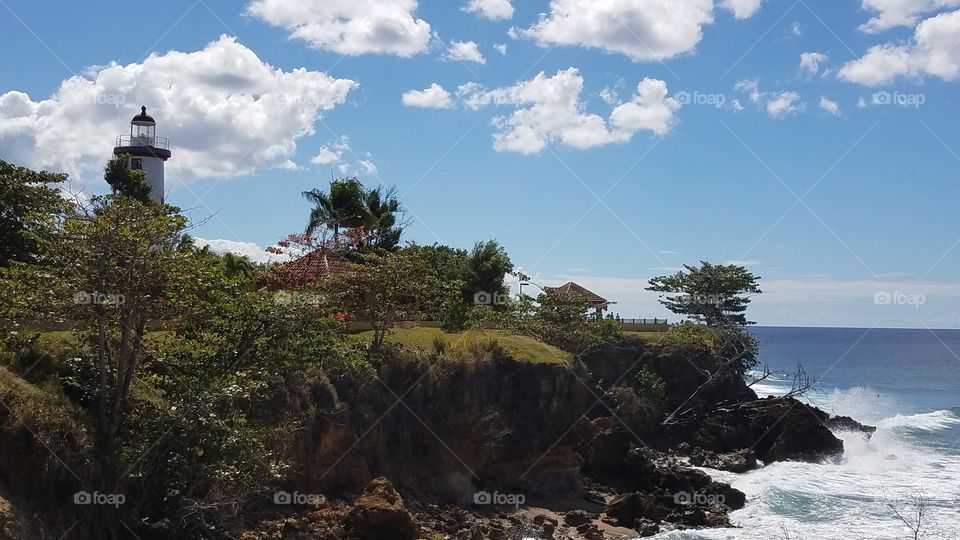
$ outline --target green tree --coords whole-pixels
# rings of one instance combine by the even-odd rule
[[[651,278],[647,289],[661,294],[660,302],[671,311],[679,315],[686,316],[695,321],[718,327],[734,327],[754,324],[747,320],[745,314],[751,295],[761,293],[758,283],[759,278],[743,267],[736,265],[715,265],[702,261],[700,267],[684,265],[685,270],[672,275]]]
[[[512,314],[510,326],[516,331],[533,337],[579,356],[583,355],[597,347],[618,339],[620,334],[619,324],[614,320],[594,317],[592,313],[595,309],[594,305],[582,298],[547,288],[538,296],[536,305],[523,300],[510,306]]]
[[[367,192],[365,200],[366,226],[371,235],[369,242],[370,247],[384,249],[390,251],[396,250],[399,245],[403,231],[404,225],[399,219],[403,209],[396,195],[396,187],[386,188],[379,186]]]
[[[252,280],[254,265],[246,256],[235,254],[231,252],[226,252],[221,257],[227,276],[240,276],[247,280]]]
[[[455,290],[460,286],[460,282],[442,283],[429,271],[424,259],[413,252],[401,251],[384,255],[371,253],[364,256],[363,264],[353,264],[350,270],[321,281],[318,285],[332,307],[344,310],[351,319],[372,324],[373,334],[370,350],[377,351],[381,349],[387,334],[397,322],[422,319],[424,315],[438,312],[450,290]]]
[[[394,251],[398,248],[404,225],[399,218],[403,210],[396,196],[396,187],[387,188],[380,186],[369,190],[356,178],[339,178],[331,181],[327,192],[317,188],[302,193],[304,197],[315,206],[311,211],[305,231],[306,235],[312,235],[322,228],[326,228],[331,234],[335,243],[339,243],[341,232],[354,233],[360,247]]]
[[[95,464],[85,490],[125,494],[128,502],[118,509],[102,506],[83,508],[82,526],[94,538],[118,537],[138,523],[170,523],[166,537],[227,537],[225,526],[250,499],[275,485],[288,469],[292,436],[314,408],[318,393],[330,396],[322,402],[335,403],[337,398],[324,373],[370,373],[369,366],[342,334],[342,324],[309,302],[279,301],[269,295],[249,295],[244,273],[231,271],[224,260],[184,240],[185,219],[172,207],[112,195],[94,200],[89,211],[74,209],[41,245],[39,264],[16,263],[0,272],[0,296],[11,301],[0,304],[4,313],[17,318],[68,319],[77,321],[78,351],[71,350],[54,389],[62,387],[86,412],[95,441],[90,460]],[[165,331],[150,332],[159,324]]]
[[[92,422],[95,435],[96,488],[103,493],[117,493],[123,476],[121,435],[131,404],[131,391],[142,363],[151,354],[145,339],[148,325],[165,317],[169,311],[167,299],[178,299],[184,290],[200,287],[202,282],[188,272],[185,263],[194,251],[176,249],[186,222],[171,206],[146,204],[128,197],[112,195],[93,199],[90,209],[73,209],[41,245],[40,265],[16,264],[4,273],[2,288],[13,293],[21,315],[78,320],[81,334],[91,353],[83,360],[90,377],[81,383],[90,397]],[[118,531],[117,515],[96,515],[107,530]]]
[[[328,193],[317,188],[303,192],[303,197],[313,204],[305,231],[306,235],[313,235],[318,230],[325,227],[331,231],[335,239],[339,236],[341,228],[357,228],[365,225],[367,221],[366,200],[366,191],[362,183],[356,178],[340,178],[330,181]]]
[[[470,253],[467,263],[466,287],[464,291],[465,301],[473,302],[476,294],[483,294],[492,299],[506,295],[510,292],[505,282],[505,276],[513,271],[513,265],[505,249],[495,240],[489,240],[485,242],[477,242]]]
[[[440,305],[438,313],[426,313],[426,317],[441,321],[443,329],[448,332],[460,332],[466,328],[472,303],[468,303],[464,300],[465,290],[465,282],[468,276],[468,253],[464,250],[437,244],[422,246],[415,244],[411,244],[401,250],[410,256],[420,258],[424,268],[437,283],[442,284],[448,293]]]
[[[281,303],[271,295],[249,295],[238,292],[219,264],[199,269],[206,282],[232,292],[213,302],[186,302],[181,308],[204,315],[159,341],[138,375],[139,391],[124,440],[125,463],[132,479],[150,479],[140,489],[145,522],[152,523],[169,519],[188,533],[169,537],[230,537],[224,529],[241,517],[237,511],[272,488],[291,471],[290,447],[298,429],[304,426],[314,408],[334,407],[338,400],[324,373],[344,373],[356,351],[342,337],[342,324],[299,297],[285,297]],[[367,367],[361,356],[356,361]]]
[[[144,171],[131,169],[129,165],[131,157],[127,154],[120,154],[109,160],[104,169],[104,179],[111,186],[112,192],[116,195],[125,196],[144,203],[150,202],[151,187]]]
[[[0,267],[8,266],[12,261],[33,262],[37,259],[39,238],[49,231],[58,217],[67,209],[67,203],[54,186],[66,180],[66,175],[42,171],[38,172],[0,160]]]

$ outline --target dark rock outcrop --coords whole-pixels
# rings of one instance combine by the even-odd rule
[[[777,461],[817,461],[843,453],[843,443],[826,426],[830,416],[821,410],[790,398],[766,398],[717,409],[690,427],[694,432],[692,436],[700,447],[715,452],[730,452],[752,448],[757,458],[767,463]]]
[[[596,516],[584,510],[575,510],[564,514],[564,523],[569,526],[576,527],[592,522],[592,521]]]
[[[825,423],[830,430],[841,431],[851,431],[864,433],[870,436],[877,431],[877,427],[865,425],[847,416],[831,416]]]
[[[756,468],[757,464],[756,457],[752,450],[748,449],[725,453],[717,453],[697,448],[692,451],[689,457],[690,463],[694,465],[720,470],[737,473],[742,473]]]
[[[362,540],[379,540],[388,538],[398,540],[415,540],[418,535],[418,528],[411,515],[407,510],[402,499],[389,481],[382,477],[372,480],[358,498],[346,517],[346,529],[351,538]]]
[[[620,526],[629,527],[634,527],[637,521],[644,519],[654,522],[659,522],[667,513],[665,508],[659,504],[654,496],[640,493],[630,493],[614,499],[608,506],[606,512],[608,516],[614,518]]]

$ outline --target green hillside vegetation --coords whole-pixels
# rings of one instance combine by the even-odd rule
[[[573,355],[558,348],[528,336],[512,334],[502,330],[473,330],[460,333],[448,333],[438,328],[416,327],[396,329],[387,337],[387,343],[414,348],[424,352],[430,352],[439,347],[445,347],[450,351],[453,358],[463,358],[471,347],[489,347],[495,345],[499,346],[513,359],[522,362],[552,364],[568,364]],[[372,339],[373,331],[367,331],[356,334],[352,337],[366,342]],[[438,342],[445,343],[440,346]]]

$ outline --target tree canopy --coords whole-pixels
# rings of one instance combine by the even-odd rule
[[[35,260],[40,236],[50,229],[54,221],[67,207],[68,203],[54,186],[66,180],[66,175],[32,170],[0,160],[0,267],[4,267],[15,261],[30,262]]]
[[[129,165],[131,157],[125,153],[114,157],[107,162],[104,169],[104,179],[111,187],[113,194],[127,197],[145,203],[150,201],[151,188],[144,171],[131,169]]]
[[[510,291],[505,283],[505,276],[513,271],[513,264],[505,249],[495,240],[489,240],[484,242],[477,242],[470,253],[468,261],[468,275],[466,281],[465,295],[472,301],[474,295],[485,293],[492,298],[506,294]]]
[[[671,275],[650,278],[648,290],[661,293],[660,302],[671,311],[679,315],[686,316],[695,321],[718,327],[742,326],[753,323],[746,319],[745,312],[751,300],[750,296],[762,292],[758,284],[760,277],[753,274],[744,267],[732,264],[726,265],[715,265],[701,260],[701,266],[684,265],[685,270]]]
[[[400,219],[403,209],[396,195],[396,189],[379,186],[369,190],[356,178],[338,178],[331,180],[327,192],[317,188],[303,192],[303,196],[315,206],[310,213],[305,231],[306,235],[311,236],[324,228],[337,242],[344,229],[362,231],[363,240],[359,247],[380,248],[391,251],[398,247],[404,226]]]

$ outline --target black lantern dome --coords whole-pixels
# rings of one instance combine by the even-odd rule
[[[132,124],[141,125],[157,125],[154,119],[146,113],[146,106],[141,106],[141,113],[135,116],[131,121]]]
[[[137,157],[157,157],[165,160],[171,158],[168,138],[156,136],[156,122],[153,117],[147,114],[146,106],[142,106],[140,114],[133,117],[130,123],[130,135],[122,135],[117,138],[114,154],[118,155],[122,153]]]

